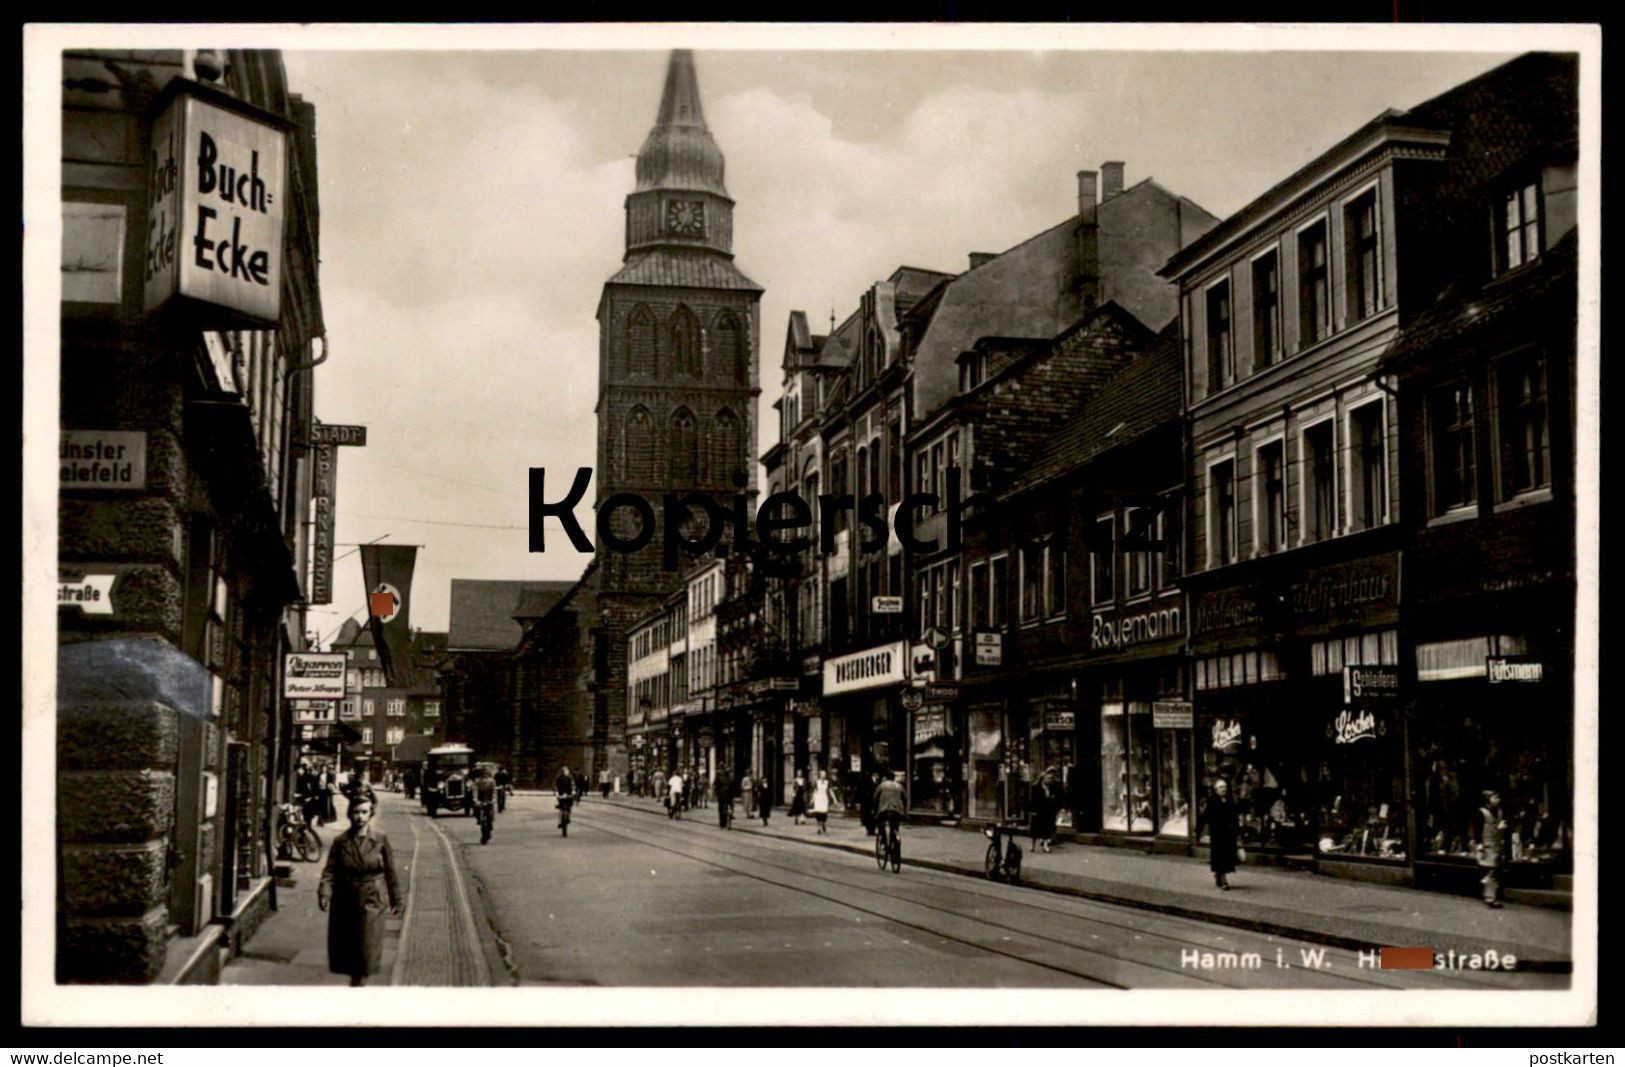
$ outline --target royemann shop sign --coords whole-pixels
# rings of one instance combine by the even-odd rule
[[[161,96],[152,122],[148,161],[148,219],[143,261],[144,308],[149,313],[180,299],[206,310],[209,324],[275,323],[279,318],[288,158],[287,121],[218,91],[184,79],[175,79]]]

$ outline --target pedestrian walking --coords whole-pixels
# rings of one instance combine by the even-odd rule
[[[663,771],[655,770],[651,777],[651,789],[653,797],[664,805],[667,804],[666,777]]]
[[[511,776],[505,765],[499,765],[494,778],[497,794],[497,809],[499,813],[505,811],[506,799],[511,791],[512,781]]]
[[[683,803],[684,790],[686,784],[680,772],[674,771],[668,781],[667,785],[669,794],[667,809],[669,818],[680,819]]]
[[[708,805],[710,796],[710,784],[706,771],[702,768],[699,773],[695,795],[698,806],[703,808]]]
[[[386,911],[399,916],[404,908],[388,837],[371,827],[376,802],[370,795],[357,793],[348,806],[351,828],[335,841],[329,852],[318,888],[318,907],[329,914],[328,947],[330,973],[349,975],[352,987],[365,985],[367,977],[380,971]]]
[[[827,821],[831,803],[831,784],[827,776],[827,772],[821,769],[818,773],[818,780],[813,784],[812,799],[812,810],[818,826],[818,834],[827,836]]]
[[[859,775],[857,788],[860,821],[864,828],[867,836],[873,837],[876,832],[874,797],[879,784],[878,775],[872,771],[866,776]]]
[[[742,814],[748,819],[754,816],[756,810],[755,781],[751,773],[747,770],[740,779],[739,786],[742,802]]]
[[[570,819],[570,810],[574,800],[574,789],[576,780],[567,766],[563,766],[555,780],[556,806],[559,812],[559,825],[562,835],[567,837],[567,830]]]
[[[1481,805],[1478,812],[1479,826],[1477,845],[1477,861],[1484,874],[1481,880],[1484,901],[1489,908],[1502,909],[1501,890],[1501,876],[1505,861],[1505,838],[1507,826],[1501,807],[1501,798],[1496,790],[1484,790],[1481,796]]]
[[[765,775],[759,783],[757,792],[759,813],[764,827],[768,826],[772,807],[772,800],[770,784]]]
[[[602,798],[607,800],[610,794],[612,782],[609,770],[606,768],[600,770],[599,775],[599,785]]]
[[[1032,796],[1030,805],[1031,815],[1030,832],[1034,851],[1051,852],[1061,800],[1054,769],[1049,767],[1042,774]]]
[[[719,826],[726,829],[731,819],[731,812],[733,800],[732,792],[733,786],[732,778],[726,766],[719,766],[713,783],[719,822]]]
[[[1210,867],[1215,877],[1216,887],[1227,892],[1231,888],[1227,876],[1235,871],[1238,859],[1238,812],[1235,802],[1230,798],[1228,782],[1222,777],[1214,781],[1206,810],[1210,848]]]
[[[793,783],[789,814],[792,818],[794,825],[802,825],[807,811],[807,784],[804,773],[798,770]]]

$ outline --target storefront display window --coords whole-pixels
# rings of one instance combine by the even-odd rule
[[[1181,729],[1158,729],[1157,734],[1159,760],[1158,833],[1171,836],[1188,836],[1190,825],[1190,805],[1187,790],[1191,775],[1190,744],[1190,731]]]
[[[1104,829],[1134,832],[1153,832],[1151,756],[1152,748],[1151,706],[1148,701],[1104,701],[1101,707],[1101,747],[1102,825]]]
[[[959,813],[959,798],[962,786],[960,779],[961,760],[959,739],[953,734],[950,710],[944,705],[928,705],[913,714],[909,800],[912,810],[953,817]]]
[[[1070,702],[1049,700],[1035,703],[1029,708],[1030,721],[1038,731],[1033,748],[1031,782],[1034,786],[1045,770],[1054,772],[1056,785],[1061,791],[1062,803],[1056,814],[1057,828],[1073,828],[1076,821],[1069,787],[1075,762],[1075,714]]]
[[[997,703],[972,706],[968,713],[971,771],[970,814],[978,818],[997,818],[999,814],[1001,767],[1004,756],[1004,749],[1001,725],[1002,707]]]
[[[1327,728],[1329,753],[1321,768],[1318,851],[1325,856],[1355,856],[1403,862],[1407,858],[1405,807],[1403,801],[1403,764],[1397,724],[1391,724],[1392,711],[1346,708],[1338,712]]]

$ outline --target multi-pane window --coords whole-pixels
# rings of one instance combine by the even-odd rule
[[[1064,542],[1057,536],[1044,545],[1044,598],[1046,615],[1052,617],[1064,614],[1066,609],[1065,578],[1065,551]]]
[[[1540,206],[1538,184],[1531,182],[1509,190],[1499,198],[1496,213],[1498,271],[1511,270],[1537,257],[1540,249]]]
[[[386,715],[390,717],[401,717],[405,715],[406,705],[406,700],[402,697],[390,698],[386,701]]]
[[[1261,511],[1257,536],[1259,550],[1268,553],[1278,552],[1286,547],[1286,502],[1284,441],[1276,440],[1259,448],[1257,455],[1258,476],[1260,480],[1258,499]]]
[[[376,701],[372,698],[365,698],[362,703],[363,716],[369,719],[375,716],[376,712]]]
[[[1376,313],[1379,308],[1379,260],[1375,190],[1371,190],[1352,201],[1345,211],[1345,236],[1348,259],[1348,316],[1351,323]]]
[[[1549,485],[1551,477],[1546,362],[1542,354],[1530,353],[1501,359],[1497,365],[1495,377],[1500,455],[1500,478],[1502,499]]]
[[[1110,515],[1096,518],[1094,529],[1094,535],[1090,541],[1090,574],[1091,578],[1090,599],[1091,604],[1109,603],[1115,597],[1115,561],[1116,543],[1114,518]]]
[[[1334,446],[1334,423],[1329,418],[1305,430],[1303,434],[1304,462],[1305,541],[1318,541],[1333,537],[1336,527],[1336,470]]]
[[[1278,254],[1272,251],[1253,261],[1253,333],[1255,366],[1263,367],[1272,363],[1278,358],[1280,350],[1280,307]]]
[[[426,700],[423,705],[423,709],[422,714],[424,718],[438,718],[440,715],[441,703],[439,700]]]
[[[1233,348],[1231,341],[1231,308],[1229,282],[1223,282],[1208,288],[1207,295],[1208,392],[1215,392],[1234,381],[1235,375]]]
[[[1124,555],[1126,594],[1131,597],[1149,592],[1152,584],[1153,559],[1151,550],[1144,545],[1154,537],[1157,518],[1150,509],[1134,508],[1126,511],[1124,521]]]
[[[405,727],[389,727],[386,731],[386,743],[390,745],[396,745],[402,743],[405,738]]]
[[[1183,502],[1179,494],[1167,494],[1162,499],[1162,506],[1158,518],[1158,534],[1162,543],[1161,558],[1162,562],[1160,586],[1169,587],[1182,575],[1183,541]]]
[[[1023,622],[1035,621],[1039,618],[1042,605],[1042,594],[1044,546],[1036,543],[1027,543],[1021,547],[1019,561],[1019,588],[1020,617]]]
[[[1002,554],[989,559],[989,591],[988,596],[990,625],[996,627],[1003,626],[1007,620],[1005,597],[1008,586],[1008,556]]]
[[[1236,528],[1235,465],[1234,460],[1225,460],[1210,467],[1209,499],[1211,514],[1209,557],[1211,565],[1227,564],[1235,560],[1237,532]]]
[[[1385,510],[1385,442],[1383,432],[1383,414],[1381,401],[1357,408],[1350,415],[1353,505],[1352,524],[1354,529],[1370,529],[1382,523]]]
[[[1299,349],[1326,338],[1330,333],[1327,243],[1325,222],[1319,222],[1300,233],[1298,239],[1299,297]]]
[[[370,725],[363,725],[361,729],[362,738],[361,743],[368,745],[373,744],[373,727]]]
[[[1467,382],[1458,382],[1438,390],[1430,397],[1429,406],[1433,512],[1438,514],[1473,504],[1476,500],[1475,434],[1471,391]]]

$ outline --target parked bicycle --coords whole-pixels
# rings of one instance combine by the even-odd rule
[[[984,870],[989,880],[1002,881],[1013,885],[1019,882],[1022,857],[1022,852],[1015,838],[1026,831],[1022,824],[1010,820],[991,824],[984,828],[983,833],[990,841],[984,860]]]
[[[296,858],[308,863],[320,856],[322,849],[321,841],[305,819],[298,805],[290,803],[280,805],[277,837],[279,858],[290,859]]]

